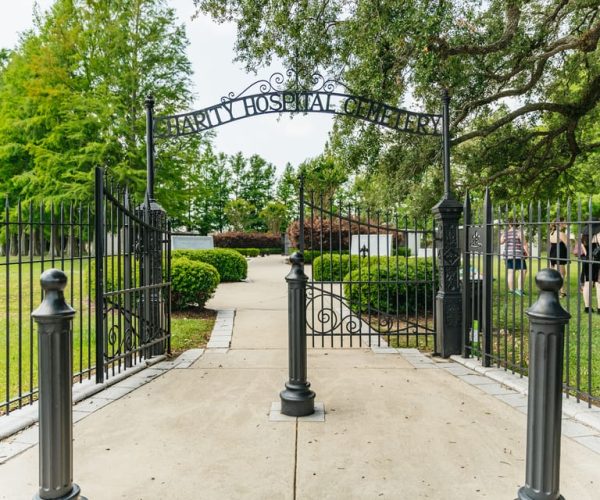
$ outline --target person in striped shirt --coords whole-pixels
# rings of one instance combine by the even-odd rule
[[[504,247],[504,254],[506,261],[507,277],[507,281],[509,292],[521,296],[525,294],[523,287],[526,278],[527,268],[526,258],[528,255],[528,245],[521,228],[513,221],[510,221],[508,228],[502,233],[500,242]],[[518,272],[518,287],[514,289],[514,277],[515,271]]]

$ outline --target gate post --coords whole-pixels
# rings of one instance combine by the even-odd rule
[[[38,325],[39,415],[39,490],[33,499],[82,500],[79,486],[73,483],[72,404],[72,321],[76,311],[65,300],[63,291],[67,283],[67,276],[62,270],[50,269],[42,273],[40,280],[44,293],[44,299],[38,308],[31,315]]]
[[[442,94],[443,112],[443,151],[444,173],[444,197],[432,210],[437,223],[436,235],[438,254],[437,258],[438,262],[440,280],[438,292],[436,296],[436,352],[444,357],[461,353],[462,343],[462,300],[459,276],[460,256],[458,225],[462,210],[462,205],[452,196],[450,188],[450,144],[449,121],[449,97],[446,90]]]
[[[286,388],[280,393],[281,403],[281,411],[284,415],[299,417],[314,414],[314,402],[315,394],[310,388],[310,384],[307,380],[307,350],[306,327],[306,285],[308,278],[304,272],[304,261],[302,252],[295,252],[290,258],[292,267],[285,279],[288,284],[288,307],[289,381],[285,384]]]
[[[144,223],[140,228],[141,251],[140,260],[140,277],[141,285],[146,287],[140,298],[140,325],[142,345],[155,341],[161,336],[161,323],[163,298],[161,289],[158,285],[162,283],[163,266],[162,237],[166,230],[167,222],[166,211],[155,200],[151,200],[147,193],[145,202],[136,209]],[[154,344],[147,349],[142,349],[146,357],[154,355],[164,354],[166,347],[166,340]]]
[[[484,237],[483,276],[482,296],[480,300],[483,302],[482,309],[483,349],[482,360],[483,367],[491,367],[492,341],[492,297],[493,275],[493,214],[489,188],[486,187],[484,203],[484,214],[483,233]]]
[[[154,142],[153,113],[155,101],[152,95],[148,95],[145,101],[146,113],[146,144],[147,178],[146,202],[138,208],[138,213],[142,213],[145,226],[141,228],[143,245],[141,260],[141,273],[142,285],[151,287],[144,292],[141,297],[142,303],[140,309],[143,315],[141,319],[141,331],[142,343],[155,341],[161,334],[161,310],[163,302],[162,290],[156,286],[162,283],[162,259],[162,238],[167,226],[167,217],[166,212],[154,198]],[[156,342],[151,348],[142,350],[148,356],[163,354],[166,349],[166,341]]]
[[[97,167],[95,170],[95,207],[94,230],[94,256],[95,268],[94,273],[95,287],[94,291],[95,295],[95,329],[96,337],[95,341],[96,351],[95,357],[96,367],[95,375],[96,383],[103,383],[105,370],[104,365],[104,256],[105,220],[104,197],[104,172],[102,168]]]
[[[525,485],[518,490],[518,500],[565,500],[559,493],[560,455],[561,435],[563,362],[565,327],[571,316],[561,305],[557,294],[564,282],[558,271],[553,269],[543,269],[536,274],[536,283],[540,291],[539,299],[526,311],[530,321],[529,348],[529,380],[527,426],[526,473]]]

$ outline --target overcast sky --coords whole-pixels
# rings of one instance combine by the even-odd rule
[[[322,150],[333,122],[332,115],[311,114],[307,116],[295,116],[292,120],[289,116],[265,115],[235,122],[216,129],[217,136],[215,142],[217,150],[230,154],[241,150],[245,155],[258,154],[275,164],[280,172],[287,161],[295,165],[307,158],[319,154]],[[190,44],[188,51],[194,73],[192,78],[196,96],[195,109],[202,108],[219,102],[221,97],[232,91],[237,93],[258,78],[267,77],[274,71],[281,70],[280,66],[261,70],[257,76],[245,73],[240,65],[233,62],[234,54],[235,26],[230,24],[219,25],[204,17],[191,20],[194,9],[192,0],[168,0],[169,4],[175,8],[181,21],[185,23]],[[34,0],[17,0],[4,5],[0,17],[0,47],[11,48],[17,43],[19,33],[31,27]],[[44,9],[52,4],[54,0],[37,0],[38,5]]]

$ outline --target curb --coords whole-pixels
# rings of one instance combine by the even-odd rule
[[[210,339],[207,345],[207,349],[211,350],[215,349],[226,350],[230,348],[233,332],[233,327],[235,315],[235,309],[223,309],[217,311],[217,317],[214,324]]]

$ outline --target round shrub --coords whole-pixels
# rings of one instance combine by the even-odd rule
[[[425,304],[431,310],[435,285],[433,281],[433,258],[415,258],[389,259],[380,259],[380,265],[362,266],[348,274],[344,278],[344,295],[350,304],[351,309],[361,313],[378,311],[390,314],[403,314],[412,315],[424,310]]]
[[[213,249],[211,250],[177,250],[172,252],[172,258],[186,257],[191,260],[210,264],[216,268],[219,273],[222,282],[231,282],[240,281],[246,278],[248,266],[246,259],[238,252],[232,249]]]
[[[342,281],[344,277],[350,272],[363,267],[368,268],[370,260],[371,265],[376,265],[377,257],[365,258],[357,255],[353,255],[332,253],[324,253],[312,259],[312,276],[315,281],[329,282],[332,281]]]
[[[171,283],[172,309],[179,310],[194,306],[203,308],[208,300],[212,297],[220,281],[220,277],[216,268],[209,264],[198,261],[194,261],[184,257],[172,259],[171,266]]]

